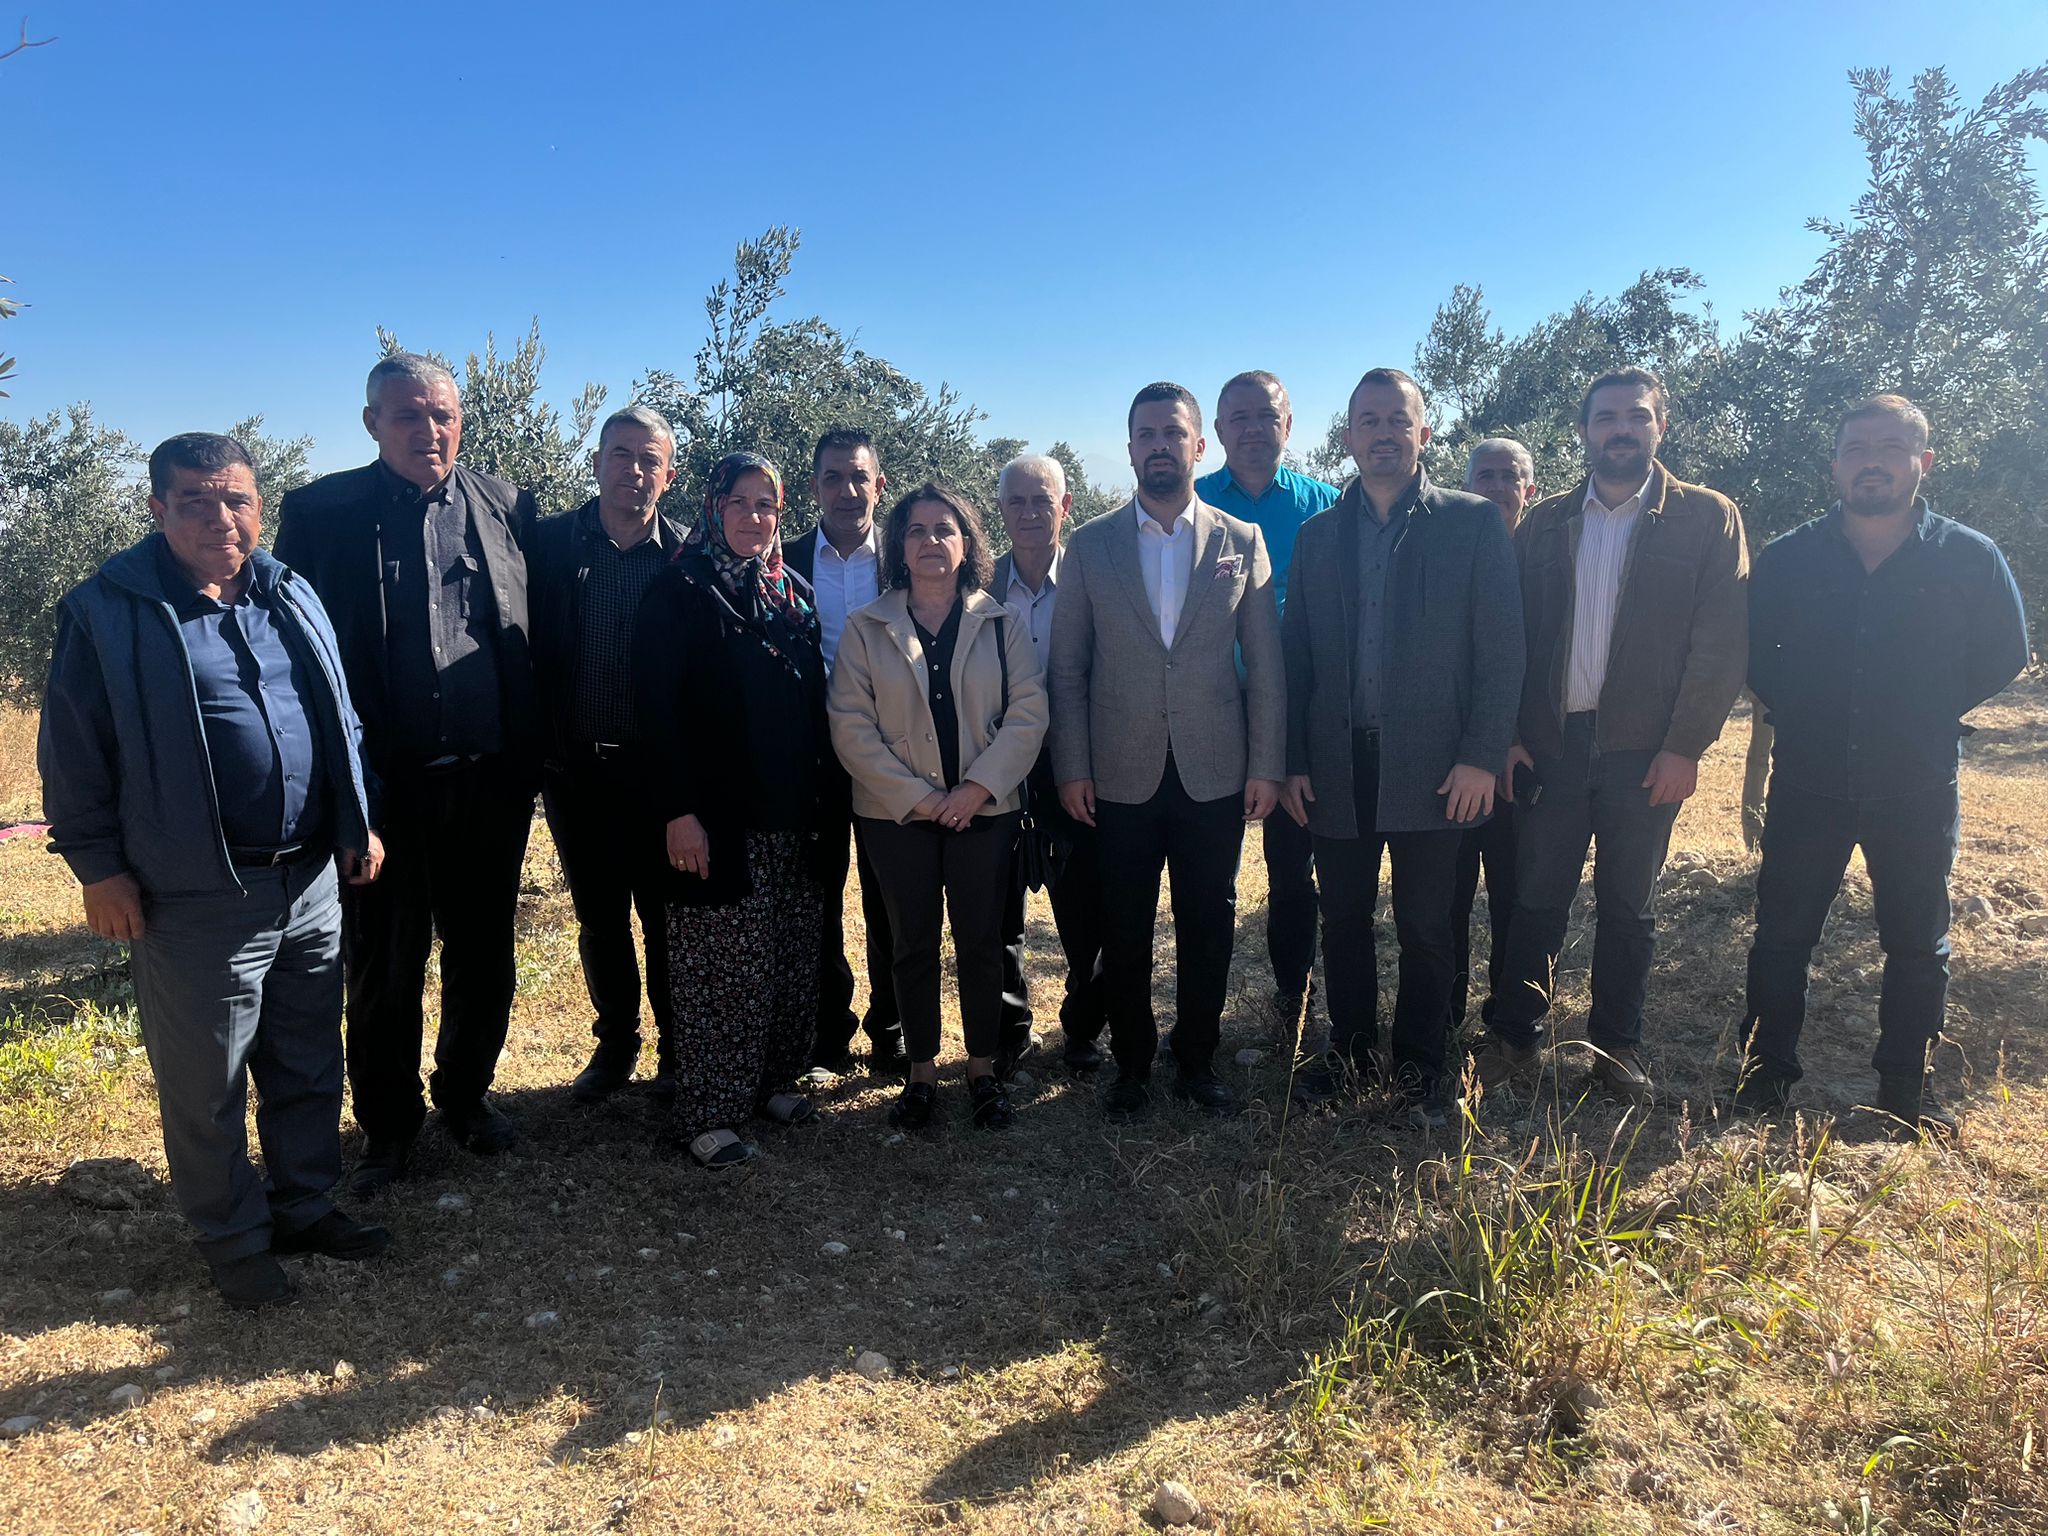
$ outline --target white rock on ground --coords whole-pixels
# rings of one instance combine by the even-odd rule
[[[42,1422],[40,1418],[30,1415],[21,1415],[0,1422],[0,1438],[13,1439],[26,1435],[39,1427]]]
[[[439,1197],[437,1204],[438,1209],[447,1212],[460,1212],[470,1208],[469,1198],[457,1192],[448,1192]]]
[[[838,1257],[846,1255],[849,1251],[848,1245],[837,1240],[824,1243],[821,1247],[820,1251],[822,1255],[830,1257]]]
[[[117,1387],[108,1394],[107,1401],[115,1407],[124,1408],[139,1406],[144,1399],[143,1389],[137,1384],[129,1383]]]
[[[1162,1522],[1170,1526],[1189,1525],[1202,1518],[1203,1508],[1193,1492],[1180,1482],[1170,1480],[1160,1483],[1152,1502],[1152,1509]]]
[[[259,1493],[253,1489],[245,1489],[229,1497],[220,1507],[220,1522],[223,1529],[230,1532],[243,1533],[255,1530],[267,1519],[268,1509]]]
[[[99,1305],[107,1307],[125,1306],[135,1300],[135,1292],[131,1289],[123,1287],[108,1290],[99,1294],[97,1300]]]
[[[540,1311],[526,1316],[525,1325],[531,1329],[543,1329],[555,1326],[560,1322],[558,1313],[551,1311]]]
[[[877,1351],[867,1350],[860,1353],[854,1361],[854,1370],[869,1381],[878,1381],[889,1377],[893,1372],[893,1362],[886,1356]]]

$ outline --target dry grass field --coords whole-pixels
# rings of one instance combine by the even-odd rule
[[[1582,1065],[1566,1047],[1530,1101],[1477,1097],[1449,1134],[1412,1132],[1371,1096],[1313,1117],[1286,1113],[1287,1059],[1232,1070],[1255,1108],[1223,1123],[1169,1108],[1121,1133],[1102,1123],[1091,1090],[1048,1071],[1004,1137],[970,1133],[954,1068],[946,1129],[926,1140],[890,1134],[885,1086],[854,1076],[826,1095],[818,1129],[761,1135],[764,1157],[721,1181],[653,1148],[654,1110],[639,1090],[592,1111],[567,1099],[588,1035],[568,901],[542,826],[536,828],[520,922],[519,997],[499,1088],[527,1138],[513,1155],[479,1161],[428,1132],[416,1177],[370,1211],[397,1239],[373,1266],[295,1259],[301,1303],[251,1320],[218,1304],[170,1203],[120,953],[83,932],[75,887],[39,838],[0,841],[0,1418],[39,1421],[0,1444],[0,1532],[77,1536],[139,1532],[1137,1532],[1160,1527],[1150,1505],[1163,1478],[1186,1483],[1205,1507],[1194,1528],[1237,1533],[2034,1532],[2048,1529],[2048,1041],[2043,1038],[2048,895],[2048,689],[2034,676],[1981,715],[1965,780],[1959,923],[1941,1086],[1966,1112],[1959,1149],[1891,1146],[1865,1112],[1880,960],[1860,868],[1838,905],[1815,980],[1803,1119],[1763,1134],[1717,1117],[1740,1000],[1754,872],[1736,817],[1745,720],[1735,720],[1677,827],[1649,1025],[1660,1092],[1646,1114],[1581,1097]],[[1248,840],[1225,1056],[1264,1042],[1263,871]],[[136,1211],[76,1205],[55,1184],[74,1158],[133,1156],[160,1181]],[[0,716],[0,801],[16,815],[33,809],[28,722]],[[1584,1014],[1588,937],[1575,926],[1562,980],[1564,1033]],[[1042,904],[1037,980],[1054,993]],[[874,1380],[853,1369],[864,1350],[894,1362]]]

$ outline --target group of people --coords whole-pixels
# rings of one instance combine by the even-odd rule
[[[1172,1094],[1215,1113],[1240,1103],[1217,1064],[1245,827],[1263,826],[1275,1027],[1291,1045],[1303,1036],[1320,929],[1330,1031],[1290,1089],[1313,1105],[1377,1073],[1421,1127],[1443,1125],[1463,1072],[1472,908],[1483,867],[1492,923],[1478,1074],[1506,1086],[1539,1070],[1568,915],[1591,847],[1596,915],[1588,1041],[1599,1086],[1640,1098],[1656,885],[1677,815],[1745,683],[1777,728],[1735,1109],[1771,1113],[1796,1081],[1808,963],[1853,848],[1864,848],[1885,955],[1876,1103],[1909,1127],[1946,1120],[1924,1079],[1944,1010],[1961,717],[2014,679],[2029,655],[2019,593],[1994,544],[1926,507],[1929,423],[1909,400],[1880,394],[1846,412],[1833,461],[1840,503],[1750,558],[1736,505],[1664,468],[1665,388],[1636,367],[1595,378],[1579,413],[1586,476],[1538,501],[1529,451],[1505,437],[1474,445],[1457,490],[1429,478],[1427,403],[1408,374],[1374,368],[1350,394],[1343,439],[1359,473],[1343,491],[1286,467],[1290,400],[1271,373],[1237,374],[1214,406],[1225,465],[1197,481],[1207,444],[1200,401],[1176,383],[1140,389],[1128,412],[1133,499],[1065,534],[1072,501],[1059,460],[1027,454],[1000,472],[1001,559],[972,496],[929,480],[897,496],[866,433],[827,431],[809,465],[817,526],[785,544],[782,469],[751,452],[720,459],[687,527],[663,514],[678,445],[666,419],[633,405],[602,424],[589,503],[542,519],[530,494],[461,463],[462,402],[445,368],[401,352],[371,370],[363,418],[378,458],[285,495],[271,555],[253,464],[233,438],[185,433],[150,455],[151,532],[64,599],[38,749],[53,844],[77,876],[92,931],[128,943],[174,1191],[225,1298],[252,1307],[290,1294],[283,1253],[370,1258],[390,1236],[337,1210],[343,1075],[366,1139],[348,1188],[365,1198],[406,1176],[431,1103],[458,1144],[487,1156],[519,1135],[489,1095],[514,996],[518,884],[537,792],[573,899],[596,1045],[571,1094],[591,1104],[625,1089],[640,1059],[643,978],[672,1138],[707,1169],[746,1162],[750,1124],[810,1121],[819,1074],[851,1072],[862,1031],[870,1069],[904,1078],[889,1118],[912,1132],[938,1117],[943,939],[950,928],[972,1124],[1010,1126],[1012,1075],[1041,1048],[1025,978],[1026,884],[1045,886],[1065,964],[1061,1059],[1080,1078],[1115,1060],[1102,1110],[1120,1123],[1148,1112],[1155,1061],[1170,1055]],[[1155,1025],[1153,949],[1161,873],[1170,873],[1176,962],[1165,1050]],[[1389,1041],[1381,1046],[1374,930],[1384,860],[1399,954]],[[840,919],[850,870],[866,924],[864,1018]],[[432,1069],[422,1094],[423,991],[437,934],[442,987]],[[265,1175],[250,1165],[243,1119],[253,1077]]]

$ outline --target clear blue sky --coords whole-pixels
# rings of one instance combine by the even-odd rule
[[[1820,245],[1803,220],[1846,211],[1863,178],[1844,74],[1855,65],[1947,66],[1967,99],[2048,56],[2048,6],[2037,0],[1659,6],[1487,4],[872,5],[181,5],[20,0],[0,20],[60,41],[0,64],[0,116],[9,150],[0,207],[0,266],[32,308],[0,330],[22,373],[0,411],[17,420],[79,398],[143,441],[261,411],[278,434],[312,434],[323,471],[369,457],[357,415],[378,322],[414,346],[460,354],[541,318],[552,398],[598,380],[618,399],[650,364],[686,371],[703,334],[702,297],[742,238],[783,222],[804,232],[785,316],[819,313],[928,385],[948,381],[989,413],[988,432],[1077,444],[1099,479],[1127,482],[1121,423],[1133,389],[1158,376],[1184,381],[1206,400],[1232,371],[1266,366],[1288,381],[1297,404],[1296,448],[1310,447],[1362,368],[1409,361],[1437,303],[1457,281],[1478,283],[1510,329],[1656,265],[1692,265],[1727,318],[1803,275]]]

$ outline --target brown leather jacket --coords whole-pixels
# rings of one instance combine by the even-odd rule
[[[1748,556],[1740,514],[1733,501],[1713,490],[1678,480],[1658,462],[1626,558],[1605,677],[1598,705],[1597,744],[1601,751],[1668,750],[1696,761],[1717,738],[1746,677]],[[1515,534],[1522,590],[1527,662],[1519,720],[1521,744],[1538,759],[1562,749],[1563,702],[1573,625],[1576,562],[1588,486],[1584,479],[1532,507]]]

